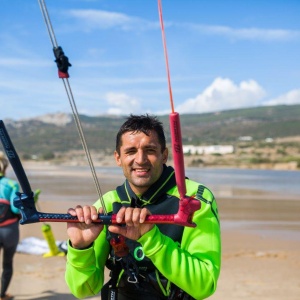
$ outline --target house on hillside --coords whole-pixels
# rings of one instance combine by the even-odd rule
[[[244,141],[249,142],[253,140],[253,137],[251,136],[241,136],[237,139],[240,141]]]
[[[234,146],[232,145],[215,145],[201,146],[187,145],[183,145],[183,153],[186,154],[199,154],[203,155],[206,154],[222,154],[220,155],[226,154],[230,154],[234,152]]]

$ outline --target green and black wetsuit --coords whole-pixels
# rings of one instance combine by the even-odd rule
[[[187,196],[193,196],[202,202],[200,210],[195,212],[193,221],[197,224],[196,228],[184,227],[173,225],[159,224],[136,241],[126,240],[131,255],[139,269],[138,283],[131,283],[127,281],[126,270],[121,272],[118,284],[119,299],[148,299],[166,299],[171,298],[172,293],[183,291],[195,299],[203,299],[209,296],[215,291],[220,271],[221,253],[220,227],[216,202],[211,191],[199,183],[186,179]],[[113,256],[110,245],[107,239],[107,228],[105,228],[90,248],[82,250],[78,250],[69,246],[66,273],[66,281],[71,291],[76,297],[81,298],[98,294],[104,285],[104,270],[108,257]],[[127,181],[115,190],[109,192],[104,195],[104,199],[108,212],[116,212],[120,206],[130,206],[147,207],[154,214],[173,214],[178,211],[179,195],[175,180],[174,168],[164,166],[164,170],[159,180],[147,190],[147,192],[139,197],[133,193]],[[100,201],[96,201],[95,206],[100,207]]]

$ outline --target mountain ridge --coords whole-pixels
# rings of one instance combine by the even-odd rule
[[[242,136],[250,136],[253,141],[265,141],[265,139],[278,139],[282,138],[300,136],[300,105],[279,105],[275,106],[271,106],[248,108],[223,111],[213,113],[197,114],[184,114],[180,115],[182,132],[183,144],[203,145],[220,144],[235,144]],[[5,125],[18,152],[25,156],[30,156],[34,155],[40,157],[48,153],[64,153],[70,151],[81,151],[82,147],[73,118],[71,114],[58,113],[56,114],[51,114],[20,120],[3,119]],[[120,126],[126,118],[125,116],[94,116],[80,115],[80,119],[87,142],[89,148],[93,151],[108,154],[113,152],[116,134]],[[165,128],[167,143],[170,144],[169,115],[157,116],[163,123]]]

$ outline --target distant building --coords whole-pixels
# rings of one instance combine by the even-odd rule
[[[274,139],[272,138],[267,138],[266,137],[265,142],[269,143],[273,143],[274,141]]]
[[[183,153],[186,154],[229,154],[234,152],[234,147],[231,145],[218,145],[200,146],[188,145],[184,145],[183,148]]]
[[[237,139],[240,141],[251,141],[254,139],[250,136],[241,136]]]

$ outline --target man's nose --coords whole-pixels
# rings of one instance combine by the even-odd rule
[[[145,152],[146,151],[140,150],[138,151],[137,152],[135,157],[135,161],[139,164],[141,164],[147,161],[147,156]]]

